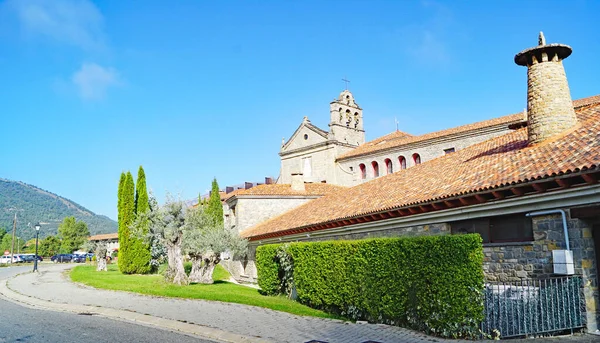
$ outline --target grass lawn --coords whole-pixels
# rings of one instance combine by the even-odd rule
[[[257,306],[299,315],[329,318],[335,317],[322,311],[316,310],[281,296],[263,296],[256,289],[224,281],[229,279],[229,273],[218,264],[213,275],[215,283],[211,285],[193,284],[186,286],[179,286],[171,284],[165,282],[162,275],[125,275],[120,272],[116,264],[108,264],[108,272],[96,272],[94,265],[81,265],[72,269],[70,276],[73,281],[97,288],[133,292],[147,295],[220,301]]]

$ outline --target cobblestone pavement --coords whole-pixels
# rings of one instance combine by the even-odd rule
[[[298,316],[262,308],[244,305],[211,301],[178,299],[148,296],[131,293],[96,289],[71,282],[63,271],[72,266],[64,265],[44,265],[37,274],[22,274],[8,281],[8,287],[21,294],[56,303],[95,306],[137,312],[142,314],[200,325],[242,335],[258,337],[275,342],[297,342],[360,343],[370,341],[383,343],[402,342],[449,342],[464,343],[469,341],[448,340],[432,337],[406,329],[392,326],[373,324],[357,324],[337,320]],[[600,342],[600,336],[585,335],[562,338],[552,338],[534,341],[543,343],[558,342],[579,343]],[[510,340],[515,343],[526,340]]]

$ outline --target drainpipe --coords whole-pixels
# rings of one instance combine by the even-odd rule
[[[562,216],[562,220],[563,224],[564,234],[566,245],[566,250],[570,250],[568,231],[566,216],[566,215],[565,211],[561,209],[556,209],[558,210],[551,210],[532,212],[526,214],[527,217],[537,216],[551,214],[556,214],[560,213]]]

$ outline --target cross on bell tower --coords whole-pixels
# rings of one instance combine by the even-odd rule
[[[348,83],[350,83],[350,79],[349,81],[345,76],[342,80],[345,84],[345,90],[348,90]]]

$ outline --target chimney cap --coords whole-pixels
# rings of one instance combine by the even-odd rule
[[[540,54],[545,51],[548,55],[557,55],[560,60],[564,59],[570,56],[572,52],[572,48],[568,45],[555,43],[550,44],[546,44],[546,40],[544,36],[543,32],[540,32],[538,38],[538,45],[534,47],[526,49],[522,51],[515,55],[514,60],[517,65],[526,66],[531,65],[532,56],[542,55]],[[538,61],[542,59],[539,57]]]

